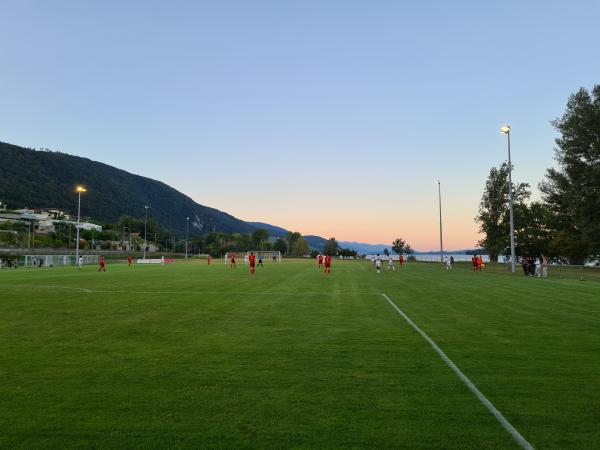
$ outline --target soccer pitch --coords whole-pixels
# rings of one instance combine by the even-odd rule
[[[251,447],[276,448],[519,448],[517,441],[399,311],[425,333],[520,435],[535,448],[600,449],[600,283],[518,277],[469,272],[465,267],[448,272],[436,264],[413,264],[377,275],[368,261],[333,262],[332,274],[326,277],[313,261],[295,261],[260,266],[252,278],[242,263],[234,271],[221,262],[194,262],[160,266],[108,265],[106,273],[96,273],[96,267],[0,270],[0,448],[214,448]]]

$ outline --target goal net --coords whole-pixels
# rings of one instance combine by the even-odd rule
[[[24,255],[22,261],[22,265],[26,267],[42,267],[63,266],[76,265],[76,259],[75,255]],[[97,264],[99,259],[99,255],[81,255],[84,265]]]
[[[264,263],[273,262],[280,263],[282,260],[282,256],[280,251],[246,251],[248,252],[229,252],[225,254],[224,263],[229,263],[232,254],[235,254],[237,262],[243,262],[245,257],[249,256],[251,252],[256,256],[257,261],[262,258]]]

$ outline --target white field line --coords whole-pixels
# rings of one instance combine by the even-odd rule
[[[406,322],[426,340],[446,364],[463,382],[467,387],[493,415],[503,427],[507,430],[514,440],[518,443],[521,448],[529,450],[535,449],[516,429],[470,380],[429,336],[414,323],[384,292],[382,295],[396,311],[403,317]]]
[[[40,290],[40,288],[45,289],[58,289],[73,290],[91,293],[94,291],[88,289],[75,287],[58,286],[52,285],[10,285],[0,284],[0,288],[4,287],[23,288],[27,289]]]

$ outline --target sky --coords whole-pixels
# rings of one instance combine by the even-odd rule
[[[569,94],[600,82],[599,1],[520,1],[488,2],[464,1],[210,1],[66,1],[0,0],[0,141],[83,156],[165,182],[204,205],[215,207],[244,220],[268,222],[291,230],[344,240],[387,244],[401,236],[416,250],[439,249],[438,193],[435,179],[441,180],[444,249],[473,248],[480,237],[474,220],[489,169],[506,159],[506,137],[498,132],[501,125],[510,124],[515,181],[530,183],[537,199],[537,184],[553,164],[555,132],[549,122],[563,113]]]

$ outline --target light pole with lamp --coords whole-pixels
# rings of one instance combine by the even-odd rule
[[[87,190],[82,186],[77,186],[76,190],[78,194],[78,213],[77,218],[76,241],[76,254],[75,265],[78,266],[79,262],[79,256],[80,234],[80,214],[81,198],[81,194]]]
[[[147,259],[146,258],[147,238],[147,219],[149,206],[145,205],[144,208],[145,208],[145,212],[144,231],[144,243],[143,256],[143,260]]]
[[[438,187],[439,210],[439,217],[440,239],[440,249],[441,261],[443,264],[444,260],[443,242],[442,221],[442,215],[441,194],[441,184],[440,180],[436,180]]]
[[[516,272],[515,247],[514,224],[513,199],[512,174],[511,152],[510,145],[510,138],[511,126],[505,125],[500,128],[500,132],[507,135],[508,151],[508,165],[509,170],[508,174],[509,178],[508,188],[509,192],[509,204],[510,226],[510,239],[511,261],[511,272]]]
[[[185,257],[187,260],[188,256],[188,240],[189,222],[189,217],[186,217],[186,231],[185,250]]]

